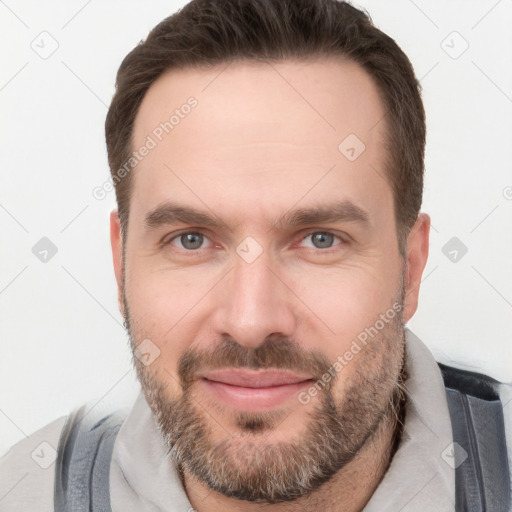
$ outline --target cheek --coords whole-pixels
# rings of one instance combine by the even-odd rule
[[[132,315],[139,319],[140,324],[159,334],[158,338],[163,338],[167,332],[171,333],[183,322],[202,300],[211,288],[216,276],[197,268],[185,270],[177,270],[166,267],[165,263],[153,264],[149,261],[135,261],[127,272],[127,278],[126,287]]]
[[[197,307],[201,300],[208,291],[208,287],[195,283],[189,279],[172,273],[139,271],[134,269],[127,280],[126,289],[130,312],[131,329],[133,340],[136,346],[145,340],[149,340],[157,348],[158,356],[146,370],[153,372],[157,372],[162,380],[168,381],[173,388],[177,387],[177,360],[184,351],[197,336],[196,330],[202,325],[202,319],[196,318],[201,309]]]
[[[396,299],[399,282],[398,275],[392,279],[382,278],[380,274],[373,271],[369,272],[363,269],[350,269],[337,272],[322,273],[316,272],[311,272],[295,279],[297,286],[297,294],[318,318],[322,320],[331,333],[343,339],[356,335],[361,330],[375,323],[377,319],[391,307]]]

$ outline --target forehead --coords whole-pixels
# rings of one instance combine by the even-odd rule
[[[184,136],[192,130],[197,136],[208,135],[200,141],[205,142],[229,135],[233,139],[245,138],[250,141],[264,136],[260,129],[266,125],[284,129],[280,138],[294,140],[300,131],[320,140],[329,135],[336,141],[350,130],[366,141],[378,133],[372,129],[384,114],[377,89],[368,73],[354,62],[341,58],[319,60],[266,62],[243,61],[219,64],[210,68],[194,68],[176,69],[165,72],[148,90],[137,114],[134,133],[135,142],[145,135],[152,133],[161,122],[166,120],[192,96],[196,98],[200,109],[194,109],[192,121],[181,123],[179,132]],[[299,120],[300,125],[292,125]],[[243,132],[236,130],[243,127]]]
[[[347,60],[330,58],[323,60],[264,62],[242,61],[222,64],[209,68],[192,68],[169,70],[149,88],[136,117],[133,138],[133,150],[148,144],[150,138],[152,147],[138,164],[133,174],[135,199],[145,202],[148,208],[168,199],[169,194],[185,192],[194,201],[211,195],[213,190],[229,199],[229,189],[236,198],[247,196],[246,206],[249,207],[251,191],[260,190],[274,206],[287,194],[295,201],[313,185],[317,193],[326,192],[336,194],[336,187],[356,194],[363,191],[389,199],[391,189],[383,177],[384,148],[382,143],[385,135],[384,110],[378,91],[371,78],[358,64]]]

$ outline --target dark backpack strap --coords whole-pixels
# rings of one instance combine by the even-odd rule
[[[110,464],[115,438],[124,419],[115,413],[94,422],[86,411],[85,405],[69,416],[60,438],[55,470],[54,505],[55,512],[111,512],[109,477]]]
[[[454,448],[456,489],[456,512],[500,512],[512,510],[512,504],[510,482],[510,470],[508,460],[503,411],[503,407],[498,392],[498,382],[487,376],[450,367],[439,363],[445,384],[448,403],[452,423],[453,439],[464,451]]]

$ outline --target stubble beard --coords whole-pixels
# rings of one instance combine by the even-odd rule
[[[178,362],[178,374],[182,391],[180,396],[171,395],[161,373],[145,366],[134,356],[133,361],[144,395],[167,447],[171,463],[175,464],[183,481],[183,474],[188,473],[213,490],[227,497],[258,503],[290,502],[311,494],[349,464],[376,435],[385,423],[393,422],[397,434],[404,403],[405,362],[404,328],[400,308],[395,317],[349,362],[357,367],[342,396],[336,401],[332,390],[338,378],[343,378],[343,368],[329,383],[324,383],[315,403],[306,413],[307,419],[296,423],[304,430],[291,441],[270,441],[270,436],[295,408],[289,412],[279,409],[261,413],[224,411],[222,417],[230,419],[229,428],[221,427],[201,403],[202,397],[196,396],[193,376],[197,370],[212,367],[230,366],[253,368],[285,368],[293,370],[307,370],[319,380],[333,364],[319,353],[306,353],[297,348],[297,344],[283,337],[269,337],[259,346],[253,349],[243,347],[231,339],[226,339],[211,352],[205,353],[187,349]],[[141,340],[133,334],[128,303],[123,293],[125,323],[133,350]],[[403,305],[403,287],[395,304]],[[231,417],[235,420],[236,428],[232,427]],[[222,413],[222,408],[213,410]]]

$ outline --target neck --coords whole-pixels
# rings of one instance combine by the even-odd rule
[[[343,468],[329,481],[312,494],[291,502],[272,504],[265,504],[243,501],[227,497],[214,491],[188,473],[181,473],[182,482],[194,510],[198,512],[252,512],[263,509],[269,512],[291,512],[306,510],[313,512],[332,512],[342,510],[349,512],[361,511],[369,500],[385,474],[399,443],[405,412],[405,396],[400,393],[392,413],[383,419],[374,433],[366,442],[353,460]]]

